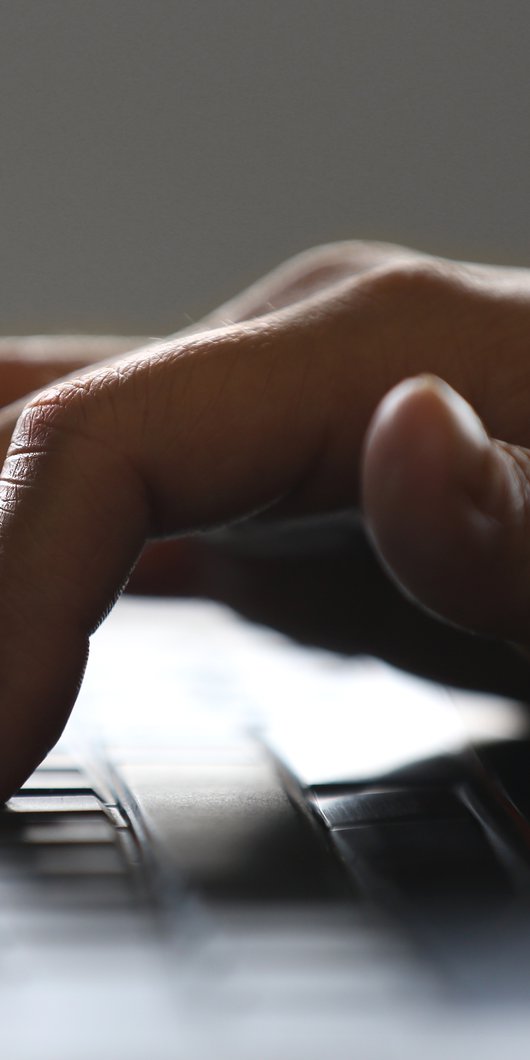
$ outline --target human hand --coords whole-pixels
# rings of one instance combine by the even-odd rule
[[[17,426],[2,480],[1,638],[4,684],[2,715],[2,795],[14,789],[59,735],[76,693],[86,657],[88,638],[122,585],[146,537],[211,527],[255,513],[262,524],[351,508],[363,493],[367,523],[384,560],[405,590],[450,621],[497,636],[528,643],[528,580],[525,576],[526,452],[490,442],[464,403],[425,378],[397,386],[404,378],[428,371],[444,378],[475,405],[491,432],[517,445],[528,445],[524,389],[530,289],[527,271],[458,265],[395,249],[376,249],[371,263],[325,285],[324,289],[281,310],[237,324],[154,345],[41,393],[26,406]]]

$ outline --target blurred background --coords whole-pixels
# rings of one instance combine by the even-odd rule
[[[398,241],[449,256],[530,264],[530,3],[526,0],[175,0],[0,0],[0,183],[1,237],[0,330],[3,334],[36,331],[114,330],[158,336],[188,324],[289,255],[314,244],[353,236]]]

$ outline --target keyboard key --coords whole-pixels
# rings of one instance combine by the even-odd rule
[[[83,794],[69,795],[54,795],[48,794],[43,796],[29,795],[18,795],[9,800],[6,807],[6,813],[35,814],[51,814],[64,812],[73,813],[93,813],[103,810],[96,796]]]
[[[409,901],[435,898],[449,904],[455,901],[479,901],[481,896],[495,894],[506,895],[510,890],[505,872],[481,829],[469,814],[468,819],[439,820],[431,819],[365,824],[333,830],[330,835],[342,858],[360,878],[378,879]]]
[[[21,846],[7,850],[0,850],[0,880],[29,875],[37,879],[43,876],[96,876],[124,874],[126,866],[116,847],[105,844],[87,846],[71,844],[60,846],[56,845],[25,847]]]
[[[20,790],[18,796],[26,795],[55,794],[73,794],[77,793],[88,794],[94,794],[85,775],[77,770],[50,770],[37,770],[26,782]]]
[[[36,771],[37,774],[51,770],[54,771],[77,771],[80,763],[73,757],[65,752],[55,751],[51,751],[41,764]]]
[[[54,819],[44,818],[38,823],[24,826],[16,833],[17,841],[26,844],[62,845],[74,843],[81,843],[89,845],[105,843],[111,844],[115,842],[116,836],[115,830],[102,813],[91,815],[60,815]],[[0,843],[4,842],[1,836]]]
[[[85,875],[89,876],[120,875],[127,871],[126,866],[115,846],[104,844],[93,844],[86,847],[78,844],[73,844],[66,846],[37,846],[32,849],[32,864],[35,872],[40,875]]]
[[[362,823],[407,820],[426,817],[450,819],[465,817],[469,812],[450,789],[438,788],[389,788],[385,790],[348,792],[336,795],[321,795],[317,792],[313,797],[314,805],[329,827],[336,829]]]

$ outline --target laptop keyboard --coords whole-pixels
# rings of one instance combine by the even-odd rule
[[[162,1028],[167,1044],[202,1025],[205,1007],[220,1020],[240,1019],[241,1010],[258,1016],[301,1013],[306,1022],[312,1012],[319,1013],[319,1025],[346,1013],[378,1022],[383,1004],[386,1020],[416,1007],[431,1015],[440,997],[451,997],[424,949],[387,916],[361,898],[345,902],[213,903],[197,935],[178,934],[176,944],[162,954],[147,873],[143,869],[143,851],[125,811],[107,787],[64,756],[51,755],[0,813],[0,977],[6,1010],[19,1036],[24,1014],[39,1005],[46,1014],[55,997],[68,995],[71,1011],[83,1020],[91,1043],[93,1013],[105,1014],[105,1035],[111,1025],[123,1036],[132,996],[145,1028]],[[356,874],[366,858],[373,865],[373,843],[366,846],[370,831],[393,816],[399,829],[450,821],[451,834],[466,820],[465,811],[447,792],[434,788],[391,792],[373,792],[313,790],[313,808],[344,861]],[[396,856],[385,868],[386,879],[405,868],[400,853],[385,839],[377,853]],[[151,1042],[134,1043],[125,1051],[99,1055],[155,1056]],[[436,829],[435,844],[447,867],[447,852]],[[461,976],[455,978],[460,992],[465,986]],[[460,970],[448,963],[450,977]],[[74,1020],[71,1040],[77,1040]],[[428,808],[428,823],[421,818]],[[486,984],[480,979],[481,997]]]
[[[141,852],[130,823],[110,793],[89,778],[72,760],[52,753],[0,813],[0,895],[18,908],[105,909],[133,909],[149,906],[149,896],[141,865]]]
[[[356,884],[365,882],[364,898],[357,897],[348,911],[340,904],[319,910],[325,917],[324,943],[331,958],[325,978],[319,972],[318,987],[321,995],[326,981],[336,998],[339,985],[331,973],[339,968],[343,988],[353,996],[361,989],[365,997],[378,995],[383,985],[393,1000],[451,986],[459,992],[473,983],[482,997],[498,994],[498,968],[511,995],[515,995],[514,933],[519,933],[523,920],[516,918],[504,956],[497,933],[491,930],[491,911],[505,918],[515,901],[483,832],[455,791],[436,786],[365,790],[316,787],[306,794],[334,849]],[[80,936],[109,955],[109,947],[118,943],[130,952],[131,941],[136,938],[142,963],[154,935],[156,907],[136,828],[104,779],[94,777],[65,755],[52,754],[0,812],[0,960],[7,953],[6,938],[35,963],[35,943],[43,942],[42,954],[49,964],[49,947],[79,951]],[[262,983],[265,961],[257,944],[262,914],[254,909],[251,931],[246,920],[242,934],[237,928],[242,910],[233,911],[229,926],[225,923],[230,903],[215,908],[217,938],[221,937],[224,960],[243,969],[248,988],[253,967],[257,986]],[[282,966],[288,967],[296,951],[295,910],[291,906],[286,920],[283,905],[279,902],[280,929],[275,937],[269,909],[265,939],[275,958],[283,951]],[[301,911],[303,944],[315,946],[315,907]],[[369,892],[391,916],[381,916],[364,900]],[[469,880],[473,902],[462,911],[455,896],[470,897]],[[181,828],[189,827],[191,807],[183,806]],[[241,960],[241,951],[246,952],[251,938],[253,961]],[[300,973],[298,957],[294,961],[293,982]],[[215,932],[207,948],[216,954]],[[344,918],[338,931],[333,924],[336,917]],[[464,945],[457,943],[465,923]],[[338,960],[337,940],[345,948]],[[495,895],[485,884],[495,881]],[[477,901],[488,890],[488,902]],[[327,963],[321,957],[317,963],[321,970]]]

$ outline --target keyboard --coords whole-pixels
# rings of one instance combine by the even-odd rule
[[[92,783],[72,759],[52,754],[8,803],[0,816],[0,888],[16,884],[20,902],[42,901],[44,892],[55,905],[74,904],[87,907],[92,905],[112,907],[144,903],[147,899],[139,844],[129,821],[109,790]]]

